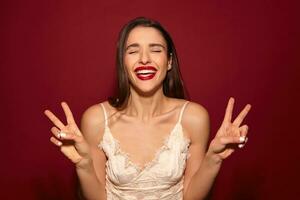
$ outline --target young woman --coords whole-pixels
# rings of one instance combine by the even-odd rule
[[[184,90],[178,64],[176,51],[170,36],[158,22],[145,18],[138,18],[129,22],[122,30],[119,37],[117,52],[118,85],[119,89],[116,97],[102,103],[94,105],[86,110],[82,117],[81,130],[76,124],[67,103],[61,102],[67,119],[67,125],[63,124],[50,110],[44,112],[55,125],[51,130],[54,135],[50,140],[61,149],[62,153],[70,159],[75,165],[85,199],[110,199],[140,200],[167,199],[173,200],[186,199],[202,199],[206,197],[220,169],[223,160],[232,154],[238,147],[242,147],[247,140],[248,125],[241,125],[251,106],[247,104],[234,121],[232,117],[234,99],[230,97],[226,110],[223,122],[209,146],[207,147],[209,132],[209,117],[205,108],[199,104],[185,100]]]

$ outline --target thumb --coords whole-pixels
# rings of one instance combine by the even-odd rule
[[[226,149],[228,145],[233,144],[239,144],[245,142],[246,139],[245,136],[221,136],[213,139],[210,146],[212,152],[213,151],[215,153],[220,153]]]

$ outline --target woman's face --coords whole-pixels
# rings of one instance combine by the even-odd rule
[[[166,42],[161,33],[157,29],[150,27],[145,27],[139,26],[132,29],[128,36],[125,46],[124,64],[128,73],[129,79],[132,87],[140,92],[145,93],[152,92],[161,87],[167,72],[171,65],[171,60],[169,62],[167,52],[167,46]]]

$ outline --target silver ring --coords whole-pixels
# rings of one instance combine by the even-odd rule
[[[58,138],[60,138],[58,139],[66,137],[66,133],[62,131],[61,130],[58,134]]]

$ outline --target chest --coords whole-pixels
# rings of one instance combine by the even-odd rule
[[[131,161],[138,164],[138,165],[143,166],[151,160],[154,159],[155,155],[164,145],[164,144],[174,130],[176,125],[175,120],[163,120],[145,124],[137,122],[132,122],[130,123],[119,120],[118,123],[111,123],[109,127],[110,133],[113,139],[118,143],[120,150],[124,152],[129,156]]]
[[[160,148],[155,153],[149,161],[142,165],[139,164],[130,157],[131,155],[123,151],[120,147],[120,143],[109,134],[111,134],[108,129],[102,142],[102,147],[108,158],[106,166],[106,173],[110,181],[117,185],[122,185],[130,183],[139,183],[141,180],[149,185],[166,182],[168,183],[173,182],[178,182],[182,177],[185,169],[186,161],[188,154],[189,141],[185,139],[184,135],[182,133],[182,128],[180,124],[176,124]]]

